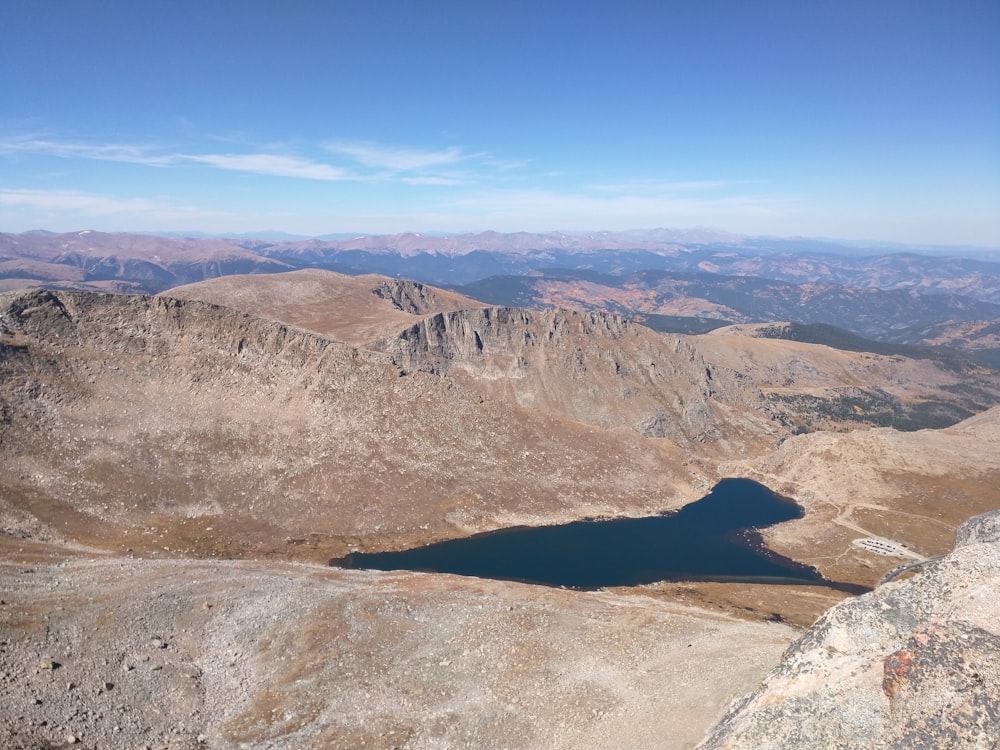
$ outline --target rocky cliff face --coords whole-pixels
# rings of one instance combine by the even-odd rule
[[[414,281],[397,279],[383,279],[372,288],[372,293],[377,297],[390,301],[395,309],[415,315],[421,315],[430,313],[445,307],[440,295],[435,289]]]
[[[788,649],[780,665],[753,694],[736,703],[698,748],[702,750],[833,748],[996,748],[1000,740],[1000,517],[1000,510],[970,519],[957,530],[954,551],[910,579],[887,583],[872,593],[837,605]]]
[[[709,363],[684,337],[660,335],[613,314],[556,310],[534,311],[503,306],[438,313],[413,324],[397,336],[377,343],[374,347],[390,354],[401,367],[445,376],[485,395],[511,399],[519,405],[606,429],[628,428],[646,437],[667,438],[685,447],[698,446],[701,453],[749,451],[787,434],[756,385],[733,369]]]

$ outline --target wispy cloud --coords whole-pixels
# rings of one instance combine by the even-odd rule
[[[0,140],[0,154],[17,155],[41,155],[65,158],[140,164],[150,166],[168,166],[173,159],[170,155],[157,154],[152,146],[145,145],[123,144],[88,144],[56,141],[33,138]]]
[[[425,150],[390,147],[372,143],[357,143],[331,142],[324,145],[327,151],[346,157],[366,167],[390,170],[396,172],[408,172],[455,164],[471,157],[457,147],[435,150]]]
[[[608,193],[649,195],[651,194],[674,195],[738,189],[753,184],[762,184],[757,180],[726,180],[712,179],[677,181],[654,179],[637,179],[620,182],[590,185],[589,189],[597,192]]]
[[[521,167],[528,162],[502,162],[485,153],[469,153],[457,146],[438,149],[423,149],[388,146],[370,142],[335,142],[323,144],[319,159],[271,146],[261,150],[249,148],[244,152],[234,149],[225,153],[205,153],[184,149],[170,149],[149,144],[127,144],[117,143],[95,144],[30,137],[0,139],[0,155],[41,156],[132,164],[163,168],[198,165],[236,172],[324,181],[398,182],[418,186],[452,186],[475,182],[491,174]]]
[[[465,185],[470,182],[470,178],[457,175],[450,176],[440,175],[429,175],[427,176],[404,176],[400,178],[400,181],[410,185],[421,186],[452,186]]]
[[[392,146],[369,142],[329,142],[323,145],[327,152],[354,162],[354,168],[371,176],[373,180],[386,181],[397,180],[406,184],[421,186],[456,186],[488,182],[506,173],[522,169],[531,163],[530,159],[501,159],[486,151],[471,152],[457,146],[434,149],[422,149]]]
[[[189,162],[203,164],[222,169],[265,175],[321,180],[341,180],[358,179],[346,171],[331,165],[296,157],[263,153],[252,154],[177,154],[173,157],[176,162]]]
[[[0,154],[42,155],[63,158],[116,162],[157,167],[174,167],[193,164],[205,165],[220,169],[264,175],[338,181],[358,178],[347,171],[326,163],[290,155],[271,153],[241,153],[207,154],[164,151],[148,145],[120,144],[87,144],[39,139],[10,139],[0,141]]]

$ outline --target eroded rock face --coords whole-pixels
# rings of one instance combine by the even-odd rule
[[[970,519],[957,530],[955,550],[909,580],[888,583],[872,593],[835,606],[786,652],[782,662],[755,693],[737,702],[702,742],[700,749],[839,747],[844,748],[995,748],[1000,740],[1000,510]]]
[[[662,335],[610,313],[494,307],[443,312],[422,319],[395,336],[373,344],[373,348],[388,353],[401,368],[444,376],[490,398],[502,398],[524,407],[606,429],[628,429],[648,438],[665,438],[700,454],[748,455],[772,445],[788,434],[788,429],[771,410],[759,388],[733,368],[716,365],[704,358],[686,337]]]
[[[384,279],[374,286],[371,291],[376,297],[390,301],[396,309],[415,315],[421,315],[431,313],[441,309],[442,303],[433,289],[415,281],[395,279]]]

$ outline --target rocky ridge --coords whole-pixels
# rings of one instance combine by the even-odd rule
[[[744,451],[751,452],[769,438],[775,442],[786,430],[754,384],[731,367],[714,365],[683,337],[660,335],[613,314],[556,310],[538,311],[510,308],[481,308],[438,313],[421,319],[395,337],[374,343],[372,348],[391,354],[393,361],[408,370],[426,371],[452,379],[489,397],[505,399],[540,412],[554,414],[605,429],[628,428],[646,437],[666,438],[686,449],[697,443],[703,453]]]
[[[386,354],[351,347],[313,333],[203,303],[162,298],[37,291],[11,294],[0,299],[4,353],[0,361],[0,451],[5,465],[0,496],[7,530],[164,554],[240,556],[263,554],[317,560],[342,556],[354,545],[400,546],[518,523],[567,520],[586,515],[642,514],[661,511],[698,497],[712,479],[685,465],[676,446],[643,440],[638,434],[616,434],[484,397],[450,380],[399,368]]]

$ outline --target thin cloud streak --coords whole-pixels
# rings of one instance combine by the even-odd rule
[[[326,143],[323,148],[330,153],[345,157],[355,163],[357,169],[347,169],[325,161],[268,151],[252,151],[245,153],[194,153],[183,151],[170,152],[148,145],[120,144],[87,144],[36,138],[0,140],[0,155],[36,155],[60,158],[122,163],[163,168],[197,165],[244,173],[325,181],[387,182],[396,179],[409,185],[442,186],[467,184],[476,181],[470,174],[436,170],[463,162],[479,160],[483,166],[492,171],[503,171],[516,168],[527,162],[509,163],[500,162],[485,154],[468,154],[458,147],[435,150],[427,150],[387,147],[371,143]]]
[[[458,147],[452,147],[441,150],[423,150],[387,147],[371,143],[352,143],[332,142],[324,145],[325,149],[332,153],[347,157],[360,164],[372,168],[387,169],[398,172],[422,170],[456,163],[471,158]]]
[[[654,179],[642,179],[610,184],[590,185],[589,189],[599,192],[659,194],[674,195],[681,193],[692,193],[724,190],[751,185],[765,183],[760,180],[726,180],[722,179],[712,180],[667,181]]]
[[[717,226],[776,225],[801,209],[793,200],[759,193],[761,181],[712,179],[680,181],[626,178],[614,184],[556,186],[561,180],[551,175],[521,175],[510,181],[489,153],[466,153],[458,147],[430,150],[383,147],[373,143],[334,144],[325,147],[355,161],[342,166],[316,159],[282,153],[283,146],[273,144],[255,152],[198,153],[177,149],[170,151],[150,145],[110,144],[97,145],[27,137],[0,141],[0,154],[41,155],[61,158],[119,162],[180,170],[200,167],[236,173],[344,184],[366,183],[365,191],[343,190],[328,193],[326,201],[312,200],[313,188],[299,190],[294,201],[284,189],[266,193],[263,183],[243,195],[243,207],[226,211],[183,208],[183,192],[165,196],[133,195],[123,198],[70,189],[46,191],[9,187],[0,191],[0,203],[9,215],[17,210],[98,218],[110,216],[137,226],[163,214],[191,218],[225,217],[238,227],[250,226],[261,220],[260,209],[281,213],[287,231],[314,233],[339,232],[348,221],[351,230],[381,231],[390,225],[402,231],[547,229],[585,226],[619,229],[647,226],[709,224]]]
[[[175,167],[187,164],[203,165],[225,170],[272,176],[289,177],[317,180],[337,181],[365,179],[332,165],[298,157],[269,153],[222,154],[158,153],[152,147],[122,144],[93,145],[34,139],[0,141],[0,154],[36,154],[61,158],[116,162],[156,167]]]
[[[330,165],[299,158],[272,154],[258,153],[260,154],[216,154],[198,155],[178,154],[173,157],[178,162],[189,162],[211,166],[220,169],[272,176],[289,177],[317,180],[340,181],[358,178],[341,169]]]
[[[40,139],[17,139],[0,141],[0,154],[37,154],[62,158],[137,164],[149,166],[168,166],[172,160],[172,156],[155,154],[151,147],[119,144],[105,144],[99,145],[59,142]]]

